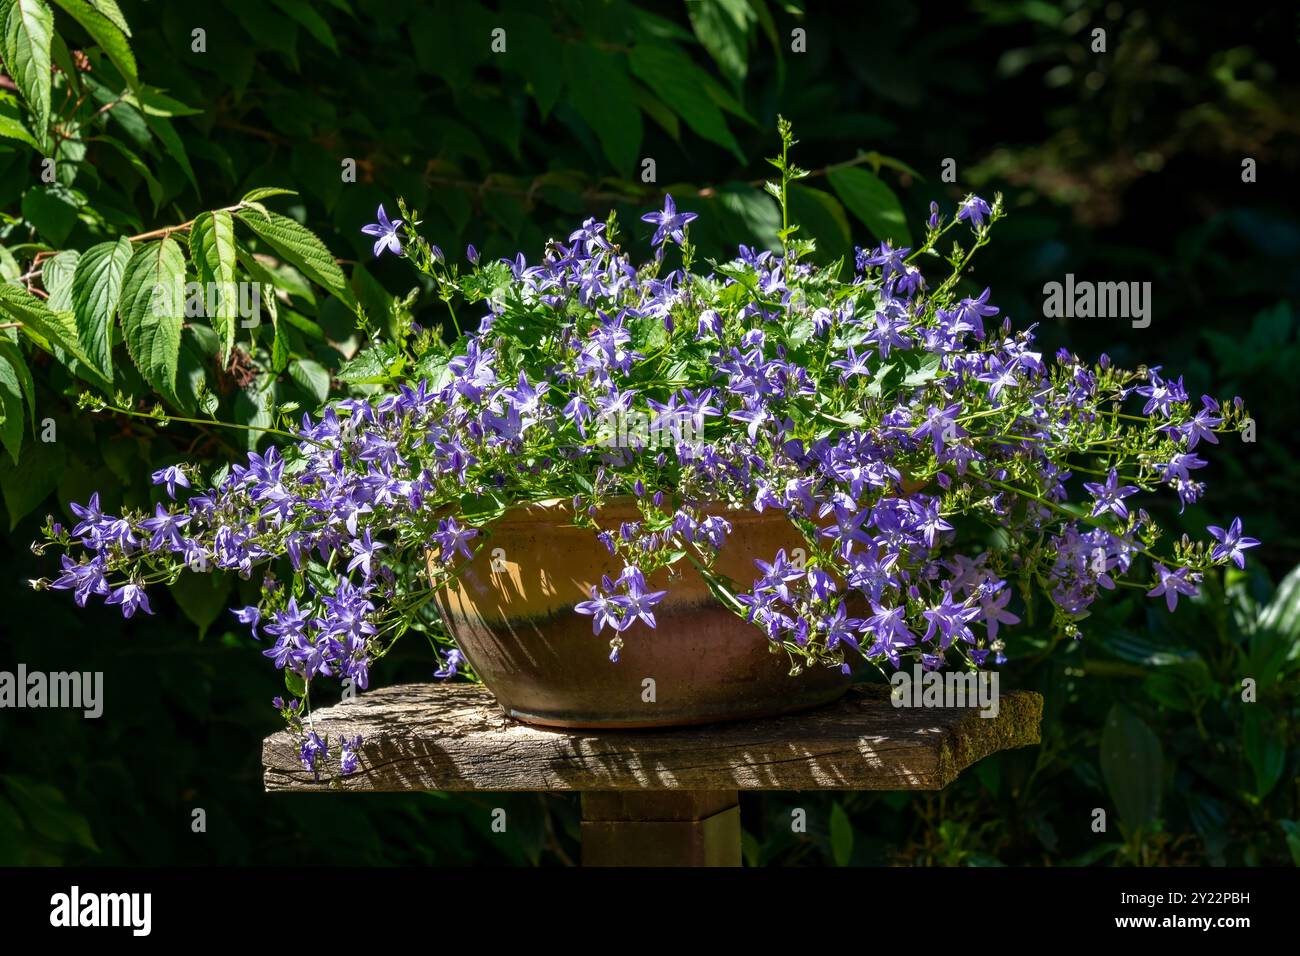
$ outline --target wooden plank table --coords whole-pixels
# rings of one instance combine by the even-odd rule
[[[1043,698],[1028,691],[1002,693],[997,717],[985,718],[972,708],[894,708],[885,685],[857,687],[839,703],[791,716],[663,731],[569,731],[538,728],[507,718],[488,691],[473,685],[407,684],[362,693],[351,701],[314,711],[314,729],[331,743],[361,734],[360,766],[355,775],[317,782],[300,761],[298,736],[286,730],[264,739],[264,781],[267,792],[343,791],[579,791],[582,795],[582,857],[584,865],[740,865],[739,791],[755,790],[940,790],[976,761],[999,751],[1038,743]]]

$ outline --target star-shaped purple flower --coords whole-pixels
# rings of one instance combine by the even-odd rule
[[[1158,562],[1155,566],[1160,578],[1159,584],[1147,592],[1147,596],[1165,596],[1168,609],[1172,613],[1176,608],[1179,595],[1195,596],[1199,593],[1196,584],[1188,578],[1189,572],[1187,568],[1180,568],[1172,572]]]
[[[367,235],[377,237],[373,249],[373,253],[377,258],[386,248],[398,256],[402,254],[401,242],[398,236],[398,228],[403,225],[403,220],[390,221],[382,204],[378,208],[378,223],[365,225],[361,231]]]
[[[1244,569],[1245,558],[1243,552],[1260,544],[1260,540],[1244,536],[1240,517],[1234,519],[1227,530],[1217,526],[1209,526],[1208,531],[1219,543],[1212,549],[1211,558],[1215,561],[1230,559],[1239,568]]]
[[[680,245],[684,240],[684,227],[698,218],[698,214],[688,212],[678,213],[675,203],[671,195],[666,195],[664,210],[646,213],[641,217],[642,221],[656,225],[657,229],[651,240],[651,245],[659,249],[668,237]]]

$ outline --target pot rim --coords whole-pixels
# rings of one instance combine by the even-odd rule
[[[555,497],[521,502],[508,506],[491,525],[536,523],[557,524],[557,518],[565,517],[564,525],[571,525],[574,512],[571,498]],[[760,513],[748,508],[737,508],[723,502],[702,502],[700,508],[706,515],[720,514],[729,521],[754,521],[780,519],[789,520],[787,515],[778,509],[768,509]],[[608,499],[597,510],[597,517],[620,519],[643,519],[644,517],[637,504],[638,498],[633,495],[620,495]]]

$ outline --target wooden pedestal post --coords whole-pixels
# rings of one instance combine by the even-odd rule
[[[741,832],[737,791],[727,791],[643,791],[583,792],[582,797],[582,862],[584,866],[635,866],[656,867],[679,866],[741,866]]]

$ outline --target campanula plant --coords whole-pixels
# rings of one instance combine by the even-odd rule
[[[1017,329],[983,291],[962,286],[968,267],[1005,213],[1001,201],[969,196],[947,217],[934,205],[920,246],[861,248],[853,261],[821,265],[785,215],[788,186],[807,173],[790,163],[791,129],[782,120],[778,180],[768,186],[783,211],[780,251],[741,247],[735,259],[696,266],[688,213],[672,202],[642,217],[655,255],[638,266],[620,244],[617,222],[590,220],[535,260],[487,261],[471,249],[463,267],[421,236],[411,209],[367,227],[377,254],[401,255],[433,281],[457,328],[452,344],[427,331],[371,350],[406,380],[392,390],[334,401],[281,433],[281,441],[206,478],[185,465],[154,474],[169,500],[149,513],[104,514],[97,496],[74,508],[76,526],[47,525],[47,542],[62,550],[60,576],[35,583],[121,606],[124,615],[151,611],[148,592],[190,570],[232,571],[260,582],[260,601],[234,611],[285,678],[293,699],[275,703],[303,733],[305,766],[355,768],[360,740],[339,741],[337,758],[308,725],[312,681],[347,678],[364,689],[373,663],[412,628],[434,635],[440,677],[457,673],[462,657],[437,635],[431,599],[490,537],[493,521],[517,503],[562,497],[623,567],[578,605],[616,664],[625,641],[654,641],[655,607],[665,594],[647,584],[651,573],[686,561],[702,572],[720,601],[754,625],[754,637],[789,655],[793,673],[812,667],[988,667],[1005,661],[1004,630],[1018,626],[1027,594],[1050,600],[1057,632],[1074,637],[1101,592],[1137,587],[1172,611],[1200,587],[1203,575],[1257,545],[1236,519],[1208,529],[1206,539],[1165,541],[1144,502],[1166,493],[1185,506],[1203,497],[1202,453],[1248,421],[1240,399],[1190,398],[1181,379],[1158,367],[1132,369],[1035,351],[1033,327]],[[803,554],[755,554],[752,580],[725,580],[712,567],[737,511],[783,513],[803,539]],[[638,501],[642,520],[603,527],[600,505],[622,495]],[[430,549],[438,556],[433,581],[423,571]]]

